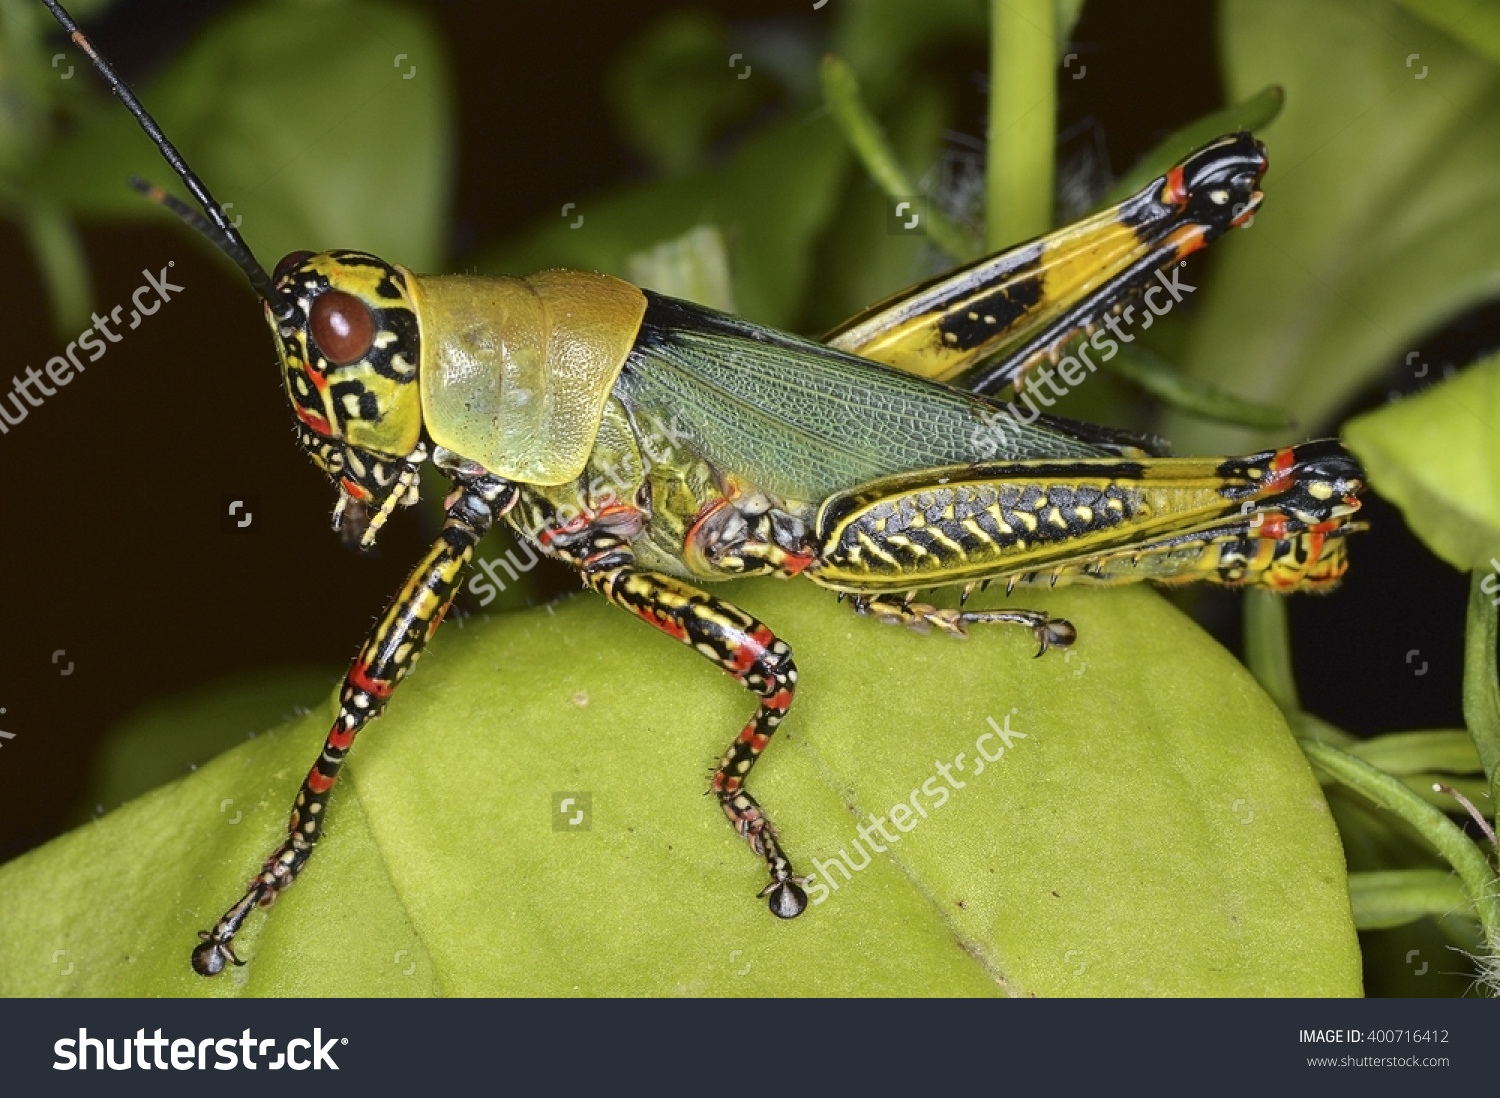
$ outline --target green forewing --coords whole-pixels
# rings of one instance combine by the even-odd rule
[[[1113,452],[1038,421],[1025,426],[993,402],[799,338],[776,332],[718,313],[652,295],[642,333],[614,391],[637,416],[658,417],[718,467],[787,499],[818,500],[881,476],[984,459],[1015,460],[1101,456]]]

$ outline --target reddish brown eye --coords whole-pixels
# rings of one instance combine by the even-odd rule
[[[310,311],[309,328],[314,341],[329,361],[336,365],[347,365],[362,358],[370,351],[375,335],[375,320],[369,308],[360,299],[341,291],[328,291],[315,298]]]
[[[313,256],[311,251],[297,251],[288,254],[282,258],[276,266],[273,275],[273,280],[278,282],[287,274]]]

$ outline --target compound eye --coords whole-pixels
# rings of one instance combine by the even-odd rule
[[[307,251],[295,251],[284,256],[276,265],[273,275],[273,280],[278,282],[291,271],[312,257],[314,253]]]
[[[317,346],[332,364],[341,366],[350,364],[364,357],[370,351],[375,335],[375,320],[368,306],[356,296],[340,291],[328,291],[317,297],[312,304],[309,321],[310,332]]]

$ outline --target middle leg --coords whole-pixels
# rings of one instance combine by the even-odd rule
[[[620,544],[606,546],[596,541],[577,556],[586,583],[611,602],[708,657],[760,699],[755,713],[724,753],[713,775],[711,789],[735,830],[766,863],[772,879],[762,892],[773,915],[788,919],[801,914],[808,899],[767,815],[744,785],[748,775],[789,710],[795,691],[797,675],[790,647],[760,621],[739,608],[675,578],[637,568],[629,549]]]

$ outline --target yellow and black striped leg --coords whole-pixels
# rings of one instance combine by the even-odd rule
[[[856,595],[851,598],[851,603],[856,612],[876,617],[887,624],[900,624],[924,633],[932,626],[958,639],[967,639],[967,626],[978,624],[1017,624],[1029,628],[1039,644],[1038,657],[1052,647],[1066,648],[1076,641],[1077,630],[1065,619],[1052,619],[1044,612],[1025,610],[986,610],[974,611],[937,608],[931,605],[889,595]]]
[[[772,879],[762,892],[773,915],[788,919],[801,914],[808,899],[768,817],[744,787],[747,777],[792,704],[797,676],[790,647],[761,622],[738,608],[674,578],[635,568],[633,558],[623,546],[595,541],[577,556],[585,581],[608,600],[710,658],[760,699],[757,711],[723,755],[713,775],[712,790],[737,833],[765,860]]]
[[[267,858],[260,873],[250,881],[245,895],[223,915],[211,931],[199,932],[203,942],[192,953],[193,970],[206,977],[220,973],[227,963],[240,964],[231,944],[246,916],[257,906],[269,906],[300,874],[321,835],[329,795],[358,731],[382,712],[396,685],[409,673],[458,589],[461,573],[482,535],[515,502],[516,488],[496,478],[483,477],[461,486],[458,497],[449,508],[440,537],[409,576],[403,588],[376,625],[345,678],[340,697],[340,709],[320,755],[299,789],[289,820],[287,839]]]

